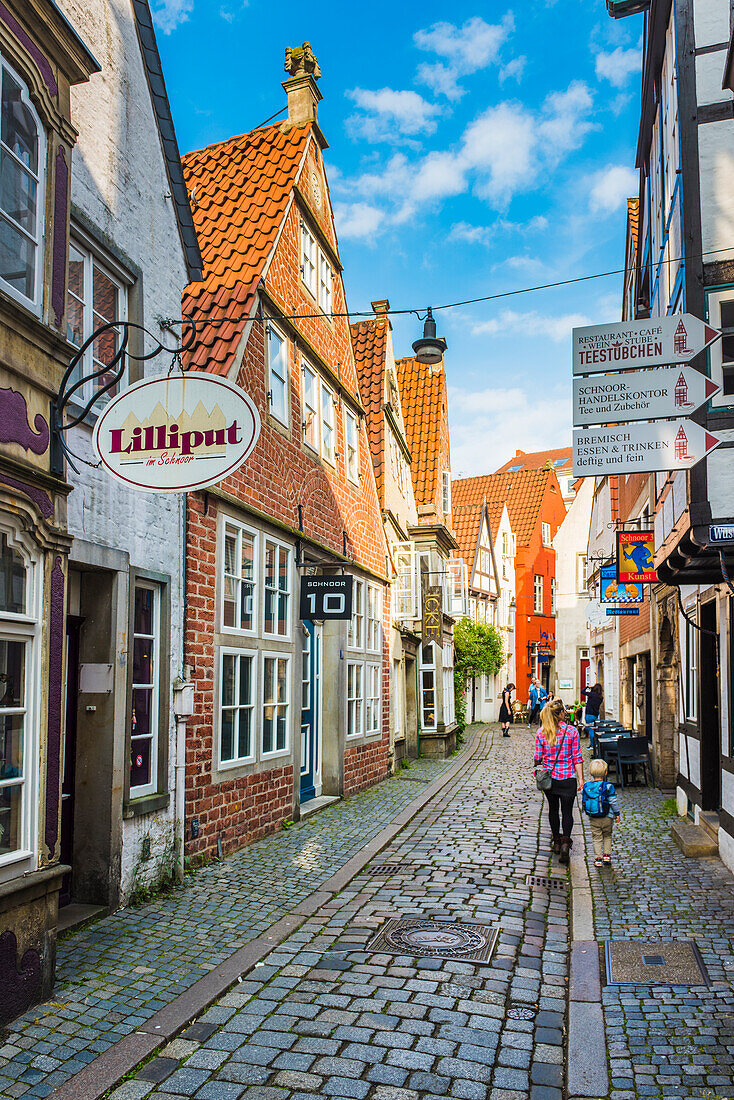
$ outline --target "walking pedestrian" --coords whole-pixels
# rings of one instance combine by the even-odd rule
[[[538,721],[542,708],[547,700],[547,693],[545,689],[541,684],[538,677],[534,676],[531,681],[528,702],[528,725],[532,726]]]
[[[566,712],[562,700],[557,699],[545,705],[541,713],[541,726],[536,735],[534,759],[537,766],[550,773],[550,786],[544,790],[548,805],[548,816],[551,829],[553,850],[559,855],[560,863],[569,863],[574,820],[573,809],[577,790],[584,787],[583,764],[578,730],[566,721]]]
[[[603,759],[593,759],[590,765],[591,780],[584,785],[582,798],[583,808],[589,819],[595,857],[594,865],[598,868],[612,863],[611,850],[613,825],[620,822],[620,809],[614,786],[607,781],[608,765]]]
[[[600,712],[603,701],[603,689],[601,683],[597,683],[590,688],[583,689],[582,695],[586,697],[585,708],[585,724],[588,730],[590,742],[593,750],[595,726],[599,720]]]
[[[515,683],[508,683],[502,693],[502,701],[499,714],[499,721],[502,725],[503,737],[509,737],[509,725],[513,723],[512,698],[512,692],[515,688]]]

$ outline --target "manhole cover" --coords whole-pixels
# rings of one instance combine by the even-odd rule
[[[511,1019],[528,1021],[535,1019],[536,1013],[535,1009],[524,1006],[511,1006],[507,1012],[507,1018]]]
[[[370,869],[370,874],[375,877],[387,877],[399,873],[404,867],[399,863],[385,863],[376,865]]]
[[[525,882],[529,885],[543,888],[549,890],[567,892],[568,888],[568,880],[564,878],[550,876],[534,875],[528,875]]]
[[[485,963],[490,961],[500,931],[496,927],[411,918],[396,918],[388,921],[370,943],[367,948],[372,951],[386,951],[390,953],[449,959]]]
[[[605,943],[606,976],[608,984],[634,984],[709,985],[709,978],[697,946],[693,940],[663,942],[659,941],[612,940]]]

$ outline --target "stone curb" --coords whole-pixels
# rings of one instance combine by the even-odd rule
[[[422,809],[465,769],[470,767],[478,753],[484,729],[476,732],[462,757],[431,783],[370,841],[318,888],[271,925],[267,931],[240,948],[183,993],[153,1015],[134,1032],[122,1038],[82,1070],[49,1094],[51,1100],[99,1100],[141,1062],[173,1038],[223,994],[242,976],[264,958],[351,881]]]

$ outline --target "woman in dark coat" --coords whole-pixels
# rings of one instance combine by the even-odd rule
[[[509,725],[513,723],[512,700],[512,692],[515,688],[514,683],[509,683],[502,692],[502,701],[499,714],[499,721],[502,725],[503,737],[509,737]]]

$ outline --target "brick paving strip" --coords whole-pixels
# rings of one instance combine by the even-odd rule
[[[104,1073],[111,1084],[200,1011],[354,875],[406,822],[471,760],[480,743],[474,735],[455,761],[422,760],[368,791],[330,807],[292,828],[259,841],[224,861],[197,871],[184,890],[160,898],[139,909],[123,910],[60,941],[55,1000],[33,1008],[6,1030],[0,1052],[0,1097],[44,1097],[69,1080],[75,1100],[84,1094],[74,1090],[86,1065],[101,1082]]]
[[[379,858],[344,869],[329,896],[259,961],[192,1025],[165,1045],[156,1045],[155,1056],[112,1092],[113,1100],[181,1100],[304,1100],[317,1096],[376,1100],[436,1100],[447,1095],[468,1100],[559,1100],[563,1095],[563,1052],[569,946],[568,892],[530,884],[527,876],[549,876],[549,837],[541,797],[534,787],[530,770],[532,740],[526,731],[516,729],[509,740],[483,733],[459,766],[410,818],[406,811]],[[496,952],[488,963],[391,953],[369,946],[378,929],[397,916],[498,927]],[[79,1091],[79,1077],[55,1094],[56,1100],[83,1100],[100,1092]]]

